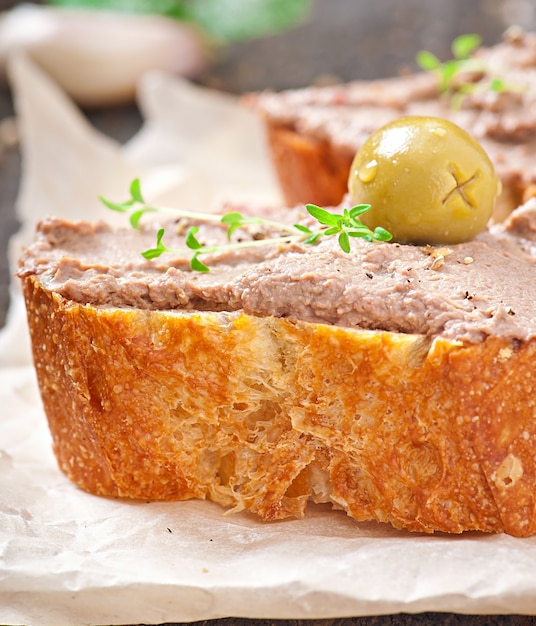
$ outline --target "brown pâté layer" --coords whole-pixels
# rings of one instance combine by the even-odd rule
[[[171,255],[147,262],[139,253],[153,243],[158,223],[148,223],[139,231],[51,218],[39,224],[35,240],[23,254],[19,271],[25,296],[37,375],[59,465],[76,484],[94,494],[132,498],[173,500],[210,499],[230,509],[251,511],[264,521],[304,516],[308,502],[329,503],[357,520],[373,520],[420,532],[476,530],[526,536],[536,533],[536,309],[536,200],[532,200],[470,242],[446,247],[412,246],[356,240],[347,254],[328,238],[315,245],[298,244],[207,256],[210,273],[191,272],[187,257]],[[199,225],[199,237],[208,242],[225,241],[224,227]],[[167,224],[167,245],[180,248],[184,241],[184,225]],[[274,216],[291,224],[303,217],[298,206]]]

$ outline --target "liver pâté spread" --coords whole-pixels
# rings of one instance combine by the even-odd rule
[[[28,247],[21,261],[19,276],[37,274],[45,287],[74,302],[105,307],[134,307],[153,310],[177,310],[244,311],[250,315],[280,317],[347,327],[422,334],[475,343],[492,334],[518,341],[536,336],[536,200],[531,199],[502,223],[493,225],[470,242],[442,247],[417,246],[352,240],[351,253],[342,252],[335,238],[324,238],[316,245],[301,243],[207,255],[202,260],[210,266],[209,274],[189,270],[190,254],[169,254],[147,262],[140,252],[154,246],[156,229],[162,224],[148,223],[139,232],[129,228],[115,229],[104,223],[72,222],[51,218],[39,224],[35,241]],[[226,229],[221,225],[199,225],[198,238],[207,243],[226,241]],[[184,224],[168,223],[164,242],[170,248],[184,248]],[[272,212],[271,217],[281,222],[306,222],[304,209],[297,209]]]

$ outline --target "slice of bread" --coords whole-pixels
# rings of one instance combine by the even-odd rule
[[[129,249],[143,250],[154,229],[146,233],[50,219],[40,225],[35,243],[25,252],[20,269],[39,384],[60,468],[78,485],[93,494],[144,499],[210,499],[230,509],[251,511],[265,521],[305,515],[307,502],[330,503],[357,520],[375,520],[413,531],[459,533],[470,529],[526,536],[536,533],[536,318],[533,312],[536,227],[536,203],[528,203],[509,222],[473,242],[441,250],[441,257],[425,248],[357,241],[348,255],[327,243],[272,251],[241,266],[239,259],[215,258],[209,274],[193,275],[179,258],[147,262]],[[354,290],[354,313],[368,305],[369,328],[351,322],[344,293]],[[391,275],[395,285],[392,303],[369,285]],[[334,272],[314,277],[307,267],[309,255],[316,267],[327,259]],[[399,331],[387,322],[401,314],[415,330]],[[338,272],[343,272],[341,297],[329,296]],[[474,279],[482,280],[481,292],[465,291]],[[295,315],[280,301],[296,303]],[[370,277],[372,259],[379,262]],[[457,330],[462,317],[467,329]],[[410,291],[401,289],[411,279]]]
[[[353,157],[368,136],[375,130],[401,116],[418,115],[441,117],[452,121],[475,137],[488,153],[502,182],[503,189],[495,217],[499,221],[536,192],[536,34],[509,29],[500,44],[490,48],[481,48],[472,55],[481,63],[484,70],[461,75],[457,79],[466,91],[462,97],[441,93],[437,74],[420,72],[394,78],[369,81],[356,81],[346,84],[247,95],[243,101],[258,112],[264,120],[275,167],[288,206],[309,202],[334,206],[339,204],[348,188],[347,181]]]

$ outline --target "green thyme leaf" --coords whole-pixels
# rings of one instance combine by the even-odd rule
[[[471,55],[477,50],[482,43],[482,38],[477,34],[464,34],[455,38],[451,45],[452,54],[454,58],[443,63],[432,53],[428,51],[420,51],[416,56],[416,62],[423,70],[436,73],[439,80],[439,89],[441,93],[451,95],[451,106],[455,109],[460,108],[464,99],[468,94],[492,92],[523,92],[527,87],[511,85],[499,78],[488,75],[488,70],[482,59]],[[462,74],[468,75],[475,72],[479,77],[477,82],[467,82],[467,80],[458,80]]]
[[[356,218],[363,214],[367,212],[371,209],[371,205],[369,204],[361,204],[355,206],[350,209],[349,213],[351,217],[352,218]]]
[[[141,253],[144,258],[148,259],[152,259],[157,258],[166,252],[170,250],[164,246],[162,241],[165,233],[165,230],[162,228],[158,230],[156,240],[157,238],[157,244],[155,248],[149,249]]]
[[[194,271],[201,272],[205,272],[205,273],[210,271],[208,266],[201,262],[198,257],[200,253],[196,252],[193,256],[190,262],[190,268]]]
[[[490,87],[491,91],[498,92],[502,92],[509,88],[507,87],[506,83],[503,80],[495,78],[490,83]]]
[[[243,227],[247,222],[243,215],[237,212],[226,213],[221,219],[221,222],[229,226],[227,233],[228,240],[231,240],[232,236],[236,230]]]
[[[142,217],[148,212],[155,212],[155,209],[150,209],[145,207],[136,210],[131,213],[129,219],[131,224],[134,229],[138,229],[140,228],[139,224]]]
[[[312,217],[314,217],[320,224],[336,226],[338,224],[340,217],[316,205],[312,204],[307,204],[306,209]]]
[[[352,228],[346,230],[349,236],[356,238],[363,237],[372,236],[373,234],[368,227],[364,226],[360,227],[356,227]]]
[[[236,223],[231,224],[228,229],[227,232],[227,238],[229,242],[237,229],[241,228],[242,225],[238,222],[234,222]]]
[[[242,223],[243,217],[242,213],[236,212],[231,212],[222,216],[221,221],[224,225],[225,224],[233,225],[237,223]]]
[[[188,229],[186,236],[185,241],[186,246],[190,249],[194,250],[198,250],[203,247],[196,237],[197,232],[199,231],[199,227],[195,226]]]
[[[298,230],[307,234],[312,234],[312,233],[311,229],[304,225],[300,224],[294,224],[294,228],[295,228]]]
[[[329,236],[334,235],[340,232],[341,232],[341,228],[339,224],[336,226],[331,227],[327,229],[322,233],[326,236]]]
[[[428,51],[420,51],[416,56],[416,63],[424,70],[430,72],[434,72],[438,75],[440,91],[446,93],[451,91],[456,92],[459,87],[455,84],[455,80],[461,73],[477,71],[481,72],[485,70],[484,64],[479,59],[475,59],[470,56],[481,44],[481,37],[476,34],[464,34],[455,38],[450,47],[455,58],[442,62],[432,53]]]
[[[314,232],[316,233],[313,233],[307,238],[304,241],[305,244],[313,244],[317,242],[322,235],[324,233],[318,232]]]
[[[164,250],[161,250],[157,248],[151,248],[153,249],[148,249],[144,251],[141,253],[144,258],[148,260],[151,260],[160,257],[164,252]]]
[[[378,241],[391,241],[393,237],[391,233],[382,227],[379,226],[374,229],[373,235],[374,239]]]
[[[110,209],[119,212],[128,212],[131,208],[134,202],[129,201],[122,203],[116,203],[108,200],[102,196],[99,197],[100,202]]]
[[[139,178],[135,178],[132,182],[129,189],[131,195],[131,199],[142,204],[146,204],[141,193],[140,182]]]
[[[477,34],[462,34],[454,39],[451,45],[451,49],[455,59],[462,60],[468,59],[471,54],[482,44],[482,38]]]
[[[440,60],[432,53],[423,49],[422,51],[418,52],[416,57],[416,61],[420,67],[426,71],[432,71],[436,70],[440,68],[441,64]]]
[[[349,253],[351,248],[350,247],[350,242],[348,234],[346,231],[342,231],[339,235],[338,240],[339,245],[342,250],[347,253]]]

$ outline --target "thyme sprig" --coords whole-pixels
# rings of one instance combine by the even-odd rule
[[[140,220],[144,215],[152,213],[163,213],[202,223],[218,223],[227,227],[227,243],[208,245],[198,239],[199,226],[193,225],[188,228],[185,238],[186,249],[170,248],[164,244],[165,229],[161,228],[157,231],[155,247],[142,251],[142,256],[147,259],[155,259],[166,253],[180,254],[191,253],[190,269],[200,272],[209,272],[209,267],[198,258],[208,254],[269,245],[276,246],[299,242],[307,244],[316,244],[323,236],[337,236],[340,248],[347,253],[351,250],[351,238],[362,238],[368,241],[391,241],[392,234],[380,226],[372,230],[360,221],[360,216],[372,207],[368,204],[360,204],[348,209],[343,209],[342,213],[333,213],[314,204],[306,204],[306,211],[319,223],[316,229],[300,223],[291,225],[277,222],[264,218],[244,215],[238,212],[230,212],[223,215],[190,211],[153,205],[146,202],[142,193],[139,179],[135,179],[129,187],[130,197],[125,201],[117,204],[99,195],[100,200],[108,209],[129,214],[130,225],[136,229],[140,229]],[[233,235],[239,228],[249,232],[254,236],[247,240],[232,240]],[[264,236],[258,229],[278,233],[273,236]]]
[[[441,93],[451,96],[452,108],[459,108],[464,98],[469,94],[493,92],[497,93],[508,92],[519,92],[524,91],[524,87],[507,83],[501,78],[488,75],[488,69],[483,60],[471,56],[481,44],[483,39],[477,34],[464,34],[455,38],[450,46],[454,58],[442,63],[432,52],[424,50],[419,52],[416,57],[416,62],[423,70],[436,73],[439,79],[439,89]],[[476,82],[464,82],[460,80],[461,75],[475,73],[485,75]]]
[[[423,70],[436,73],[439,78],[439,88],[442,93],[449,93],[456,92],[458,88],[455,82],[461,74],[473,72],[485,72],[485,64],[480,60],[470,56],[481,44],[481,37],[476,34],[465,34],[459,36],[454,39],[451,45],[451,50],[454,58],[446,61],[442,62],[432,52],[425,50],[420,51],[416,57],[416,61]]]

